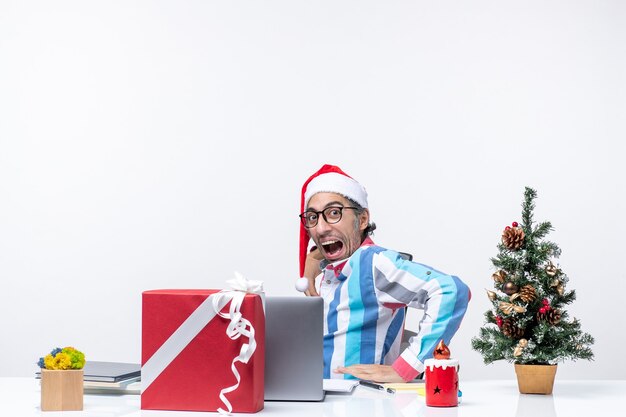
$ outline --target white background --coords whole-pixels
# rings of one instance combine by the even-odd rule
[[[594,361],[564,362],[559,368],[558,378],[624,378],[624,301],[625,211],[626,3],[619,1],[236,1],[0,1],[0,376],[32,376],[37,359],[55,346],[75,345],[93,360],[140,361],[141,291],[162,288],[221,288],[236,269],[251,279],[264,279],[267,294],[291,295],[297,274],[298,214],[301,183],[324,163],[337,164],[368,188],[372,217],[379,227],[373,239],[381,245],[412,253],[416,260],[463,278],[474,291],[470,309],[450,348],[462,363],[462,378],[513,378],[512,366],[504,361],[486,367],[470,346],[489,305],[484,289],[492,287],[492,263],[503,227],[520,218],[524,185],[538,189],[536,220],[551,220],[556,230],[548,236],[564,250],[559,262],[579,297],[568,309],[596,339]]]

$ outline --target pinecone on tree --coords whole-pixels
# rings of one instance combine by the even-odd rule
[[[507,249],[512,250],[518,250],[523,244],[525,235],[523,229],[520,227],[507,227],[504,231],[502,235],[502,242]]]
[[[535,300],[537,296],[535,288],[531,285],[530,284],[522,287],[519,292],[519,298],[523,301],[527,303],[529,303]]]
[[[519,339],[523,337],[524,333],[524,329],[517,326],[516,322],[513,319],[507,318],[503,320],[501,328],[502,332],[504,335],[513,339]]]
[[[551,308],[546,310],[542,313],[540,310],[537,314],[537,319],[540,321],[544,320],[551,324],[551,325],[555,325],[559,323],[561,319],[561,315],[560,311],[556,309]]]

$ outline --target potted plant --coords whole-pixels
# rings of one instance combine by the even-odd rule
[[[41,411],[74,411],[83,409],[83,369],[85,362],[85,357],[83,353],[72,347],[54,348],[51,353],[39,359],[38,365],[41,369]]]
[[[570,279],[555,262],[561,253],[558,245],[543,238],[552,230],[551,222],[533,223],[534,200],[537,195],[535,190],[525,187],[521,224],[514,222],[503,231],[497,256],[491,259],[495,271],[492,277],[495,291],[487,290],[487,295],[493,307],[485,313],[485,326],[481,327],[477,337],[472,338],[472,348],[482,354],[485,365],[502,359],[514,362],[520,393],[551,394],[557,365],[559,361],[582,359],[592,360],[593,356],[590,346],[594,341],[592,336],[581,331],[580,322],[574,318],[570,319],[564,307],[575,300],[575,290],[565,290]]]

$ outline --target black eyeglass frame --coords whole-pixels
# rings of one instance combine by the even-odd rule
[[[319,223],[320,213],[326,223],[330,224],[334,224],[338,223],[342,220],[343,216],[343,210],[345,209],[360,210],[356,207],[344,206],[330,206],[321,211],[308,210],[300,214],[299,216],[304,227],[308,229],[313,228]],[[325,212],[328,210],[339,210],[339,218],[335,221],[329,221]],[[306,216],[313,213],[317,215],[317,219],[313,225],[307,226]]]

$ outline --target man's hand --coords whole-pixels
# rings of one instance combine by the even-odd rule
[[[319,296],[319,295],[315,288],[315,278],[310,278],[305,276],[305,277],[308,281],[309,285],[308,284],[308,289],[304,292],[306,296]]]
[[[320,273],[320,262],[323,258],[321,254],[317,248],[308,253],[305,261],[304,276],[308,281],[309,283],[308,289],[304,292],[308,296],[319,296],[319,295],[315,288],[315,279]]]
[[[405,382],[401,376],[389,365],[368,364],[353,365],[345,367],[339,367],[333,371],[336,373],[345,374],[349,374],[361,379],[380,383],[391,382]]]

